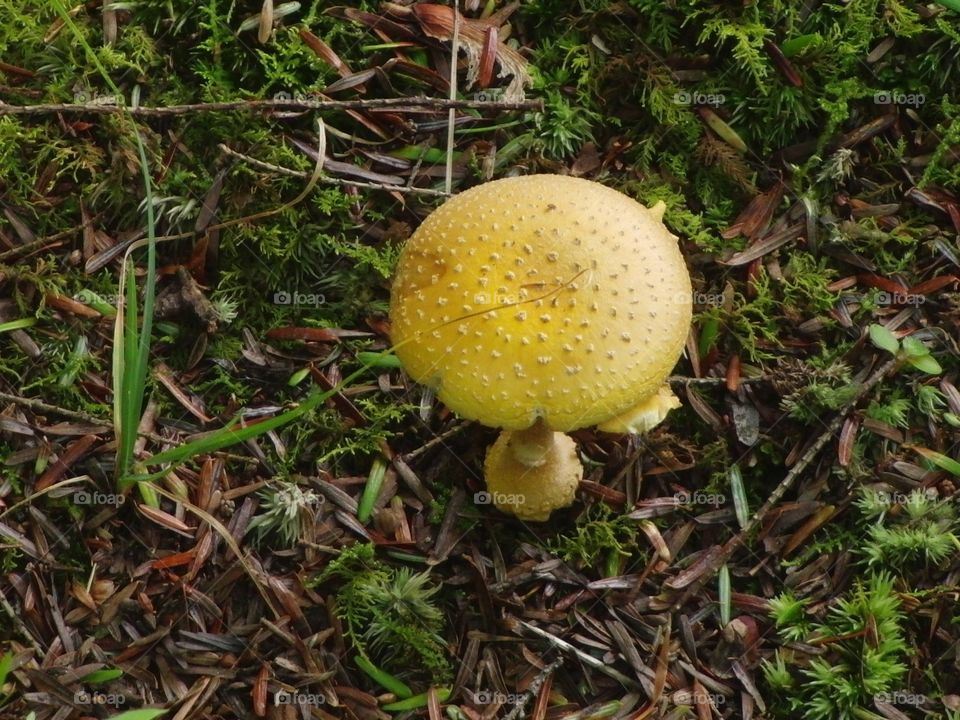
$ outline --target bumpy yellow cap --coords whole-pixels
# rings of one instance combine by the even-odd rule
[[[564,176],[536,175],[495,180],[462,192],[434,211],[410,238],[401,255],[391,297],[392,338],[403,366],[416,381],[436,388],[439,399],[458,414],[496,428],[526,429],[541,417],[550,429],[564,431],[611,422],[651,398],[655,400],[681,353],[691,320],[691,282],[676,239],[661,222],[663,204],[648,209],[624,194],[591,181]],[[629,418],[610,428],[630,426]]]

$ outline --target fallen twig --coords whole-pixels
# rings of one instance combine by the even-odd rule
[[[562,657],[543,668],[531,682],[522,695],[520,699],[511,710],[504,718],[504,720],[516,720],[525,713],[526,707],[530,700],[535,698],[543,685],[566,660]]]
[[[40,412],[54,414],[74,420],[86,422],[111,428],[113,421],[109,418],[101,417],[79,411],[70,410],[46,403],[36,399],[23,397],[6,393],[0,391],[0,401],[8,402]]]
[[[548,641],[561,651],[574,654],[580,661],[607,675],[628,687],[639,688],[639,682],[621,673],[613,668],[602,660],[582,651],[570,643],[538,627],[520,619],[512,619],[510,623],[523,628]]]
[[[471,109],[543,111],[543,100],[509,101],[487,100],[458,100],[443,98],[419,97],[344,100],[274,99],[242,100],[208,103],[198,103],[158,107],[144,106],[133,106],[103,102],[38,104],[32,105],[9,105],[0,103],[0,115],[36,115],[61,113],[78,114],[113,114],[123,112],[139,117],[163,117],[185,115],[197,113],[291,109],[298,110],[376,109],[387,108],[395,110],[449,109],[454,108]]]
[[[826,428],[808,448],[788,472],[784,478],[771,493],[765,502],[751,517],[745,526],[733,537],[729,540],[707,561],[705,570],[692,582],[684,588],[678,600],[673,604],[672,609],[677,612],[709,579],[713,577],[751,533],[762,523],[766,516],[778,503],[800,475],[813,461],[819,453],[835,435],[851,410],[875,387],[884,379],[897,362],[897,358],[892,358],[875,371],[859,388],[856,394],[831,421]]]
[[[694,385],[726,385],[727,379],[723,377],[705,377],[699,378],[695,377],[673,376],[669,376],[666,381],[672,384],[685,385],[689,384]],[[743,378],[738,379],[739,384],[753,384],[767,382],[771,382],[771,376],[767,375],[757,377]]]
[[[0,591],[0,606],[2,606],[14,625],[23,637],[33,648],[38,658],[45,655],[43,648],[32,634],[18,614],[8,601],[3,593]]]

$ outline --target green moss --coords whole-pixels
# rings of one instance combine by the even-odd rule
[[[445,628],[444,617],[434,598],[440,588],[430,582],[429,571],[414,575],[408,568],[394,568],[376,558],[374,544],[357,544],[343,550],[310,585],[316,587],[332,581],[336,590],[335,611],[343,623],[346,635],[357,652],[387,670],[402,676],[413,676],[433,684],[450,680],[452,669],[441,634]]]
[[[916,490],[908,494],[884,492],[863,488],[856,503],[863,516],[867,536],[860,553],[865,559],[868,566],[898,567],[906,569],[942,564],[957,555],[960,544],[955,533],[958,526],[956,507],[952,502],[939,499],[935,490],[924,491]]]
[[[579,520],[574,534],[561,536],[555,540],[549,541],[548,545],[555,554],[580,568],[591,568],[601,559],[605,561],[610,574],[616,574],[616,569],[622,560],[628,560],[633,556],[636,544],[637,530],[632,522],[614,514],[612,509],[606,504],[598,503],[590,508]]]
[[[770,706],[774,717],[846,720],[863,717],[867,708],[873,707],[874,696],[881,693],[901,691],[908,668],[908,647],[905,636],[906,619],[890,575],[869,575],[865,582],[858,582],[849,594],[835,603],[821,622],[813,623],[806,619],[801,600],[789,595],[782,595],[771,605],[771,613],[777,624],[778,633],[785,642],[801,638],[806,642],[825,639],[825,654],[818,656],[803,656],[798,652],[781,648],[771,660],[763,660],[764,679],[774,694]]]

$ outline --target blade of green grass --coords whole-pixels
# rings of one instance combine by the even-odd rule
[[[141,464],[146,467],[169,463],[178,464],[198,455],[213,452],[273,430],[301,417],[309,412],[373,368],[375,359],[370,357],[371,363],[362,361],[359,368],[345,377],[335,386],[327,390],[313,392],[297,407],[251,426],[235,429],[238,420],[234,420],[227,426],[200,438],[169,449],[144,460]],[[392,355],[399,346],[409,341],[409,339],[375,355],[381,358]],[[163,474],[167,471],[163,470],[148,476],[132,476],[131,480],[145,481]]]
[[[904,445],[904,447],[908,447],[939,468],[948,472],[955,476],[960,477],[960,463],[950,457],[927,448],[911,445]]]
[[[718,590],[720,611],[721,622],[724,627],[730,623],[732,613],[731,580],[728,566],[725,562],[720,569],[718,580],[719,580],[719,586]]]
[[[402,698],[409,698],[413,696],[412,690],[402,681],[380,669],[362,655],[358,655],[354,660],[358,667],[376,682],[386,689],[392,692]]]
[[[735,512],[741,530],[748,525],[750,516],[748,500],[746,494],[741,472],[738,465],[735,463],[729,468],[728,473]]]
[[[138,327],[136,284],[131,262],[124,258],[120,297],[123,303],[122,286],[126,280],[126,309],[118,308],[114,337],[113,360],[113,381],[115,421],[117,440],[116,477],[120,488],[130,482],[125,478],[131,466],[139,421],[143,405],[151,338],[156,280],[156,220],[154,211],[153,188],[145,146],[133,117],[125,107],[121,117],[131,124],[138,152],[146,202],[147,228],[147,271],[144,283],[144,294],[142,320]],[[61,0],[55,0],[54,7],[61,20],[84,50],[86,56],[116,96],[122,95],[96,53],[86,40]]]
[[[319,392],[308,397],[296,408],[249,426],[236,429],[237,419],[229,425],[201,438],[167,450],[152,456],[143,461],[144,466],[150,466],[169,463],[178,464],[192,457],[213,452],[257,436],[282,426],[301,417],[333,394],[332,392]]]
[[[117,441],[117,483],[122,487],[132,460],[140,409],[142,405],[142,394],[137,393],[137,380],[134,375],[138,362],[137,354],[140,339],[137,318],[137,303],[135,275],[132,262],[124,260],[122,285],[125,291],[122,295],[121,306],[115,324],[113,353],[114,367],[113,386],[114,396],[115,430]]]
[[[401,365],[399,358],[394,355],[379,352],[361,351],[356,354],[356,358],[361,362],[372,367],[394,368],[399,369]]]
[[[99,684],[118,679],[124,674],[122,669],[115,668],[105,669],[93,672],[82,678],[82,681],[89,684]]]
[[[14,654],[8,650],[0,659],[0,706],[7,700],[7,695],[4,694],[2,689],[6,682],[7,677],[12,669],[14,661]]]
[[[405,699],[382,706],[382,709],[391,712],[397,712],[417,709],[426,706],[428,701],[428,693],[423,693]],[[449,688],[436,688],[438,698],[441,702],[445,702],[450,696],[451,692]]]
[[[24,318],[10,321],[4,323],[0,323],[0,332],[8,332],[33,326],[37,322],[35,318]]]
[[[359,522],[365,523],[369,520],[373,506],[379,494],[382,487],[387,465],[385,461],[381,458],[376,458],[373,462],[361,499],[358,505],[357,518]]]
[[[164,709],[155,709],[145,708],[134,710],[126,711],[107,719],[110,720],[153,720],[165,714],[168,711]]]

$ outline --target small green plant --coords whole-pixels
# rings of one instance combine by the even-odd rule
[[[807,370],[810,376],[809,381],[786,395],[781,402],[782,406],[792,417],[805,422],[815,421],[825,413],[834,412],[847,405],[856,395],[858,389],[851,381],[851,372],[849,367],[841,363],[834,363],[822,370]]]
[[[565,560],[581,568],[591,567],[602,558],[605,562],[606,573],[611,576],[619,574],[619,567],[622,559],[629,558],[633,554],[636,543],[637,530],[634,524],[624,518],[614,516],[613,510],[605,503],[598,503],[589,509],[578,523],[574,534],[562,536],[548,542],[548,546],[552,552]]]
[[[954,533],[957,523],[956,508],[952,502],[938,500],[934,490],[915,490],[907,496],[864,488],[856,504],[869,523],[867,539],[863,549],[869,566],[888,565],[898,567],[908,567],[919,560],[933,565],[943,563],[960,547],[960,542]]]
[[[805,609],[808,603],[806,599],[798,598],[788,591],[770,600],[769,605],[770,613],[782,638],[791,641],[801,640],[811,634],[811,626],[805,614]]]
[[[142,316],[138,316],[137,285],[132,261],[126,255],[123,260],[120,295],[124,298],[125,305],[118,314],[114,332],[113,365],[114,419],[117,441],[117,483],[122,488],[130,485],[129,475],[133,468],[135,443],[146,391],[157,272],[156,229],[155,199],[149,161],[140,130],[134,123],[132,114],[123,117],[134,138],[137,151],[137,159],[144,187],[147,235],[147,270],[144,285]],[[84,51],[86,57],[116,96],[123,94],[113,81],[107,69],[61,2],[56,2],[55,7],[62,22],[69,28]],[[137,483],[145,502],[155,507],[159,506],[159,499],[146,483]]]
[[[943,372],[942,367],[931,354],[929,349],[921,341],[914,337],[907,337],[900,341],[885,327],[874,323],[869,329],[870,338],[875,346],[896,356],[899,363],[908,363],[922,372],[933,375],[937,375]]]
[[[294,546],[304,535],[305,526],[316,519],[316,514],[324,499],[311,490],[304,490],[294,482],[282,481],[277,485],[268,485],[258,493],[261,499],[261,511],[250,524],[248,530],[256,533],[258,542],[262,542],[267,535],[275,533],[288,548]]]
[[[598,50],[582,40],[576,32],[571,32],[553,41],[546,42],[536,52],[535,65],[530,68],[534,91],[543,96],[544,110],[533,115],[537,147],[542,148],[544,155],[550,158],[564,158],[575,154],[586,141],[593,140],[593,127],[604,121],[615,124],[616,118],[604,118],[598,110],[593,91],[595,83],[592,73],[598,65]]]
[[[429,572],[414,573],[407,568],[396,569],[376,559],[374,544],[357,544],[346,549],[318,576],[308,584],[315,587],[331,580],[336,580],[336,614],[344,624],[344,631],[359,656],[397,674],[410,674],[413,668],[423,669],[435,682],[450,678],[451,668],[447,651],[441,634],[445,627],[444,615],[433,600],[440,587],[431,584]]]
[[[786,642],[799,640],[826,648],[825,654],[813,657],[785,648],[778,649],[773,658],[762,663],[765,680],[777,698],[770,704],[774,716],[782,718],[808,718],[812,720],[851,720],[869,717],[874,697],[881,693],[900,691],[907,671],[908,646],[903,629],[905,618],[891,575],[877,574],[857,584],[848,596],[836,602],[821,622],[811,623],[806,620],[802,602],[787,593],[774,600],[770,607],[780,638]]]
[[[892,426],[905,428],[909,426],[909,412],[913,406],[909,399],[901,397],[892,397],[884,401],[872,400],[865,413],[866,417],[885,423]]]
[[[918,411],[925,416],[933,416],[941,413],[942,409],[947,405],[944,394],[937,388],[931,385],[921,385],[916,389],[915,396],[915,404]]]

